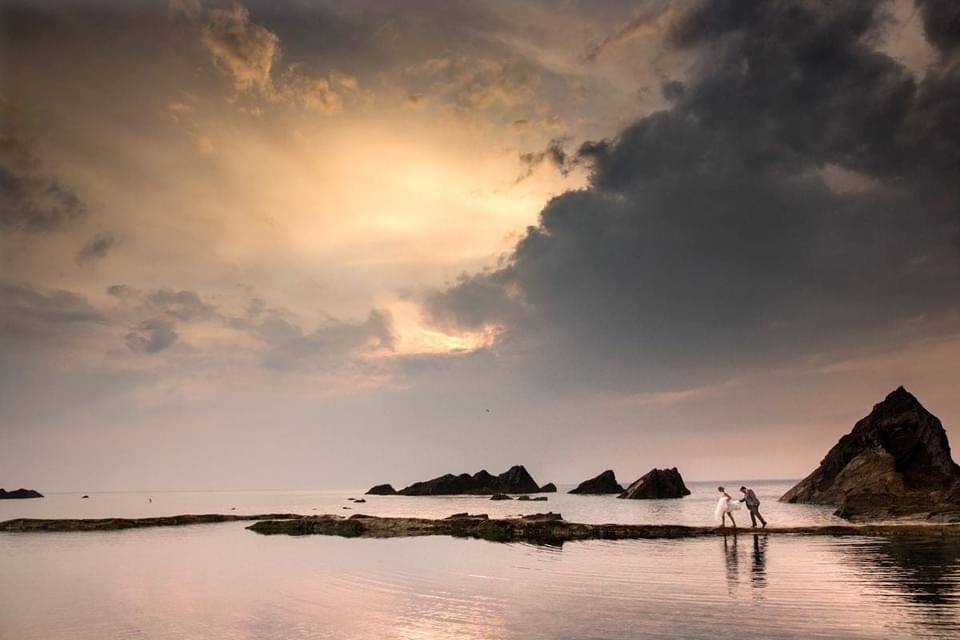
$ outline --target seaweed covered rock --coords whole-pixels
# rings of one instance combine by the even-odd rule
[[[678,499],[690,494],[689,490],[685,485],[679,471],[676,467],[667,469],[653,469],[630,485],[618,498],[629,499]]]

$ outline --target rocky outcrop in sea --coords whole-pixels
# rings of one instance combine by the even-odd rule
[[[36,490],[20,488],[20,489],[8,491],[0,487],[0,499],[22,499],[43,498],[44,496]]]
[[[689,490],[685,485],[679,471],[675,468],[659,469],[655,468],[631,484],[617,497],[625,499],[678,499],[690,494]]]
[[[901,386],[892,392],[865,417],[827,453],[817,469],[781,497],[783,502],[837,505],[836,515],[853,520],[912,518],[946,521],[960,521],[960,467],[953,461],[946,433],[939,419],[924,408],[914,396]]]
[[[365,495],[393,495],[397,494],[396,490],[389,484],[380,484],[372,487],[367,491]]]
[[[481,495],[538,493],[540,488],[523,465],[515,465],[505,472],[495,476],[483,469],[472,475],[465,473],[459,475],[447,474],[425,481],[415,483],[397,492],[402,495],[411,496],[446,495],[455,495],[466,494]]]
[[[623,487],[616,481],[615,473],[611,470],[606,470],[596,476],[584,481],[568,493],[572,494],[591,495],[619,494],[624,491]]]

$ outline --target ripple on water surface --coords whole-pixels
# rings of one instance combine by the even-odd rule
[[[932,540],[795,537],[741,534],[737,538],[569,543],[561,549],[439,537],[379,540],[254,535],[235,524],[83,534],[7,534],[0,536],[0,601],[5,603],[0,639],[107,638],[634,638],[639,636],[677,638],[916,638],[952,638],[960,635],[960,545]]]

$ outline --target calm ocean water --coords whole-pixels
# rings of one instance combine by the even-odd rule
[[[740,533],[736,538],[570,543],[559,549],[437,537],[379,540],[255,535],[242,523],[91,533],[0,535],[0,639],[202,638],[570,638],[953,638],[960,637],[960,545],[919,540],[777,537]],[[42,500],[0,502],[0,518],[170,515],[177,513],[274,511],[442,516],[461,511],[507,515],[551,509],[577,521],[710,523],[714,483],[693,484],[694,495],[679,501],[648,502],[556,494],[546,503],[491,502],[482,498],[421,498],[369,497],[366,504],[350,505],[345,492],[133,493],[52,495]],[[775,499],[790,483],[755,483],[768,519],[777,525],[833,522],[829,510],[775,503]]]

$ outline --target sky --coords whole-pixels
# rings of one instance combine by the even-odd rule
[[[812,471],[829,448],[894,387],[903,384],[960,439],[960,7],[947,0],[827,2],[717,0],[416,2],[1,0],[0,22],[0,486],[63,490],[355,488],[524,464],[539,482],[577,482],[610,467],[627,483],[654,467],[677,467],[688,480],[798,478]]]

